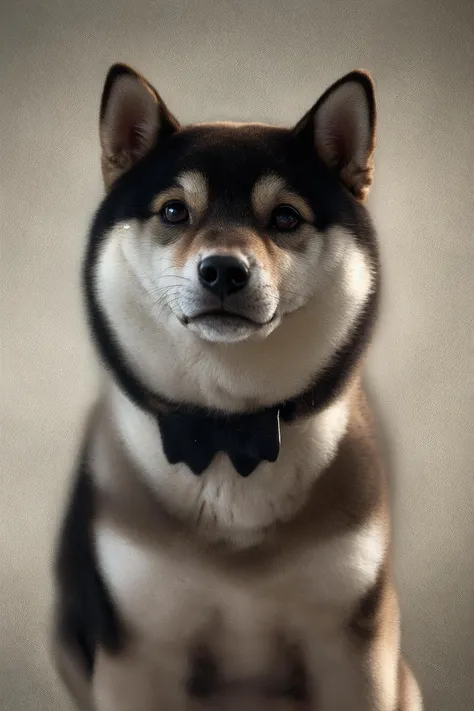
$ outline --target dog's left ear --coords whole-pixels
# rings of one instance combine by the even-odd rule
[[[295,127],[295,133],[304,135],[312,141],[318,155],[357,199],[364,201],[372,184],[374,167],[373,158],[375,142],[376,107],[373,82],[366,72],[356,70],[343,77],[329,88],[312,108]]]

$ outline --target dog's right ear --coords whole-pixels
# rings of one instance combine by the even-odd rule
[[[375,144],[376,112],[374,86],[370,75],[360,70],[355,70],[341,78],[330,87],[297,125],[294,130],[296,134],[311,142],[320,158],[358,200],[364,201],[372,183],[374,167],[373,157]]]
[[[123,64],[115,64],[109,70],[103,90],[100,109],[100,141],[102,152],[101,161],[103,178],[107,191],[116,180],[145,156],[158,142],[175,132],[179,127],[179,123],[166,107],[156,90],[138,72]]]

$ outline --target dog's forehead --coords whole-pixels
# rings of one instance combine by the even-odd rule
[[[218,123],[195,125],[183,130],[177,135],[174,147],[178,159],[175,165],[176,174],[186,171],[195,171],[203,175],[211,192],[229,190],[248,193],[257,180],[268,173],[285,174],[288,169],[288,146],[291,134],[288,130],[261,124],[243,124]]]
[[[121,220],[132,217],[147,218],[161,210],[166,200],[184,199],[198,215],[213,215],[230,220],[253,219],[256,214],[265,220],[269,210],[280,201],[294,203],[304,200],[320,228],[340,220],[343,212],[351,209],[346,196],[308,144],[290,129],[266,124],[248,123],[193,124],[179,130],[163,143],[159,142],[149,156],[118,183],[117,188],[104,203],[110,220]]]

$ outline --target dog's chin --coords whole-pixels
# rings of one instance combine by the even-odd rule
[[[242,317],[231,314],[208,314],[190,319],[181,319],[182,324],[189,330],[205,341],[216,343],[230,344],[248,341],[257,341],[265,339],[278,325],[278,320],[276,316],[272,318],[269,322],[262,324],[257,323]]]

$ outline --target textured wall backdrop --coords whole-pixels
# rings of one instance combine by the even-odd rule
[[[394,480],[397,574],[403,611],[405,647],[422,684],[428,711],[466,711],[474,706],[474,532],[473,357],[474,272],[473,189],[474,5],[468,0],[354,0],[350,2],[307,0],[203,0],[188,3],[177,0],[47,0],[2,0],[0,28],[1,334],[2,342],[0,544],[0,707],[6,711],[58,711],[69,707],[50,667],[45,629],[50,599],[48,559],[85,408],[94,396],[95,373],[78,291],[78,273],[87,224],[101,193],[97,128],[98,101],[108,66],[118,59],[133,64],[150,78],[182,121],[227,118],[294,122],[328,84],[353,67],[364,67],[372,71],[377,85],[379,114],[376,179],[370,202],[379,230],[385,275],[382,317],[369,361],[368,378]]]

